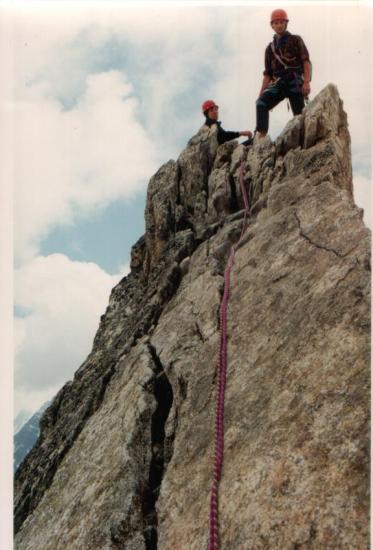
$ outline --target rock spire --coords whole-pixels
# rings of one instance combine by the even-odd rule
[[[274,143],[267,137],[247,149],[233,141],[218,147],[214,133],[204,127],[189,142],[177,161],[169,161],[150,179],[145,215],[147,232],[132,248],[131,271],[113,290],[89,356],[43,414],[40,438],[17,472],[15,483],[15,547],[19,550],[95,550],[99,549],[154,550],[199,550],[206,547],[213,450],[215,365],[219,338],[218,315],[226,257],[240,230],[243,204],[239,185],[239,167],[243,158],[251,207],[249,226],[236,254],[229,308],[229,364],[225,420],[225,460],[220,490],[221,549],[367,548],[369,544],[370,260],[370,236],[353,198],[350,142],[347,120],[336,86],[330,84],[297,116],[292,119]]]

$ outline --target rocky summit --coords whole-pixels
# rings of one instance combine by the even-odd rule
[[[15,547],[19,550],[156,550],[199,550],[207,548],[210,489],[213,471],[216,370],[219,340],[219,309],[224,283],[224,271],[230,248],[239,239],[244,211],[239,179],[241,162],[250,204],[248,227],[238,246],[232,273],[228,318],[228,375],[225,405],[225,457],[219,497],[220,541],[221,550],[298,549],[364,549],[369,547],[370,235],[362,220],[363,211],[354,204],[348,120],[336,87],[330,83],[287,125],[277,140],[255,138],[253,146],[245,147],[234,141],[218,146],[214,130],[204,127],[192,138],[176,162],[171,159],[150,179],[145,213],[146,233],[132,248],[131,272],[113,289],[90,353],[71,381],[64,386],[42,417],[39,440],[18,469],[15,480]]]

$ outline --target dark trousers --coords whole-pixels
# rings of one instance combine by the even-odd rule
[[[261,95],[256,102],[256,107],[257,121],[256,130],[267,134],[269,125],[269,111],[281,102],[283,99],[288,98],[294,116],[301,113],[305,105],[304,98],[302,94],[302,87],[303,81],[301,76],[294,74],[294,78],[283,79],[279,79],[268,87]]]

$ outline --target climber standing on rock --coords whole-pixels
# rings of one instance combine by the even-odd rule
[[[221,122],[218,120],[219,116],[219,106],[212,100],[206,100],[202,105],[202,112],[206,118],[205,123],[206,126],[211,127],[214,125],[217,125],[217,138],[219,145],[224,143],[230,140],[235,139],[242,136],[250,138],[241,144],[243,145],[250,145],[252,142],[252,132],[248,131],[228,131],[224,130],[221,126]]]
[[[301,37],[297,35],[293,35],[287,31],[288,17],[286,12],[280,8],[272,11],[270,24],[275,33],[273,40],[267,47],[265,51],[265,69],[262,84],[256,106],[257,123],[256,130],[261,138],[267,135],[269,124],[269,111],[284,99],[288,97],[293,115],[300,114],[305,106],[305,98],[310,94],[311,65],[308,51]]]

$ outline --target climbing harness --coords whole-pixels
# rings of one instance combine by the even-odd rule
[[[295,59],[295,57],[291,58],[286,58],[282,53],[280,49],[279,50],[279,51],[282,56],[282,58],[276,51],[274,40],[271,44],[271,49],[274,56],[279,62],[286,70],[293,69],[293,70],[303,68],[300,66],[294,66],[288,65],[284,62],[284,58],[287,61],[291,61]]]
[[[219,550],[218,493],[222,470],[224,453],[224,407],[227,371],[227,338],[227,313],[230,294],[230,277],[236,250],[245,232],[249,213],[249,204],[246,190],[244,182],[244,155],[242,155],[240,169],[240,185],[245,209],[240,236],[235,245],[232,245],[224,274],[224,291],[220,307],[220,339],[218,360],[216,368],[217,374],[216,397],[215,426],[215,449],[214,458],[213,481],[211,489],[210,498],[209,533],[209,541],[208,550]]]
[[[293,76],[295,80],[298,93],[301,93],[301,88],[300,90],[296,71],[303,68],[300,66],[291,66],[286,64],[284,60],[289,61],[295,59],[294,57],[290,59],[285,57],[279,48],[280,55],[276,52],[275,41],[271,42],[271,49],[274,56],[284,68],[286,70],[293,70]],[[312,81],[312,75],[313,69],[312,62],[308,59],[310,66],[310,81]],[[307,104],[309,100],[308,96],[305,96],[305,103]],[[287,101],[287,105],[288,111],[290,110],[289,105],[289,101]],[[277,78],[274,83],[281,79]]]

